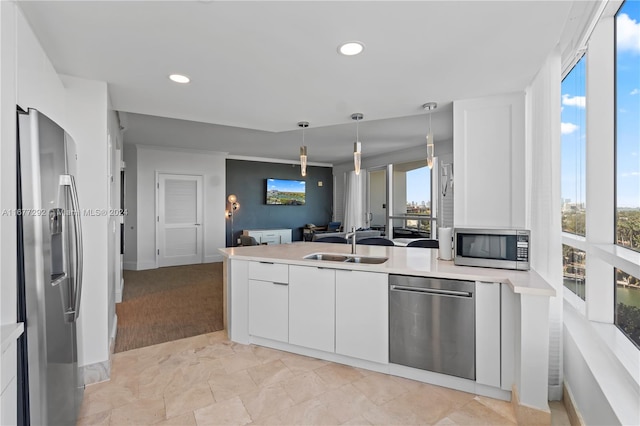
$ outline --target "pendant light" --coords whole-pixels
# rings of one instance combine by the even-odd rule
[[[302,140],[303,144],[300,148],[300,158],[301,176],[306,176],[307,162],[307,147],[305,144],[305,128],[309,127],[309,122],[303,121],[297,123],[302,129]]]
[[[361,143],[359,140],[359,131],[358,122],[363,119],[363,113],[353,113],[351,116],[352,119],[356,121],[356,140],[354,144],[354,166],[355,174],[359,176],[361,165]]]
[[[422,105],[423,109],[428,112],[429,120],[429,128],[428,132],[426,136],[427,148],[427,166],[432,170],[434,159],[434,145],[432,129],[431,124],[431,115],[433,110],[437,108],[437,103],[433,102],[429,102]]]

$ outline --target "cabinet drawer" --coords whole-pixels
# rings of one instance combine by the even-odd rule
[[[261,243],[264,244],[280,244],[281,240],[280,235],[274,234],[263,234],[261,238]]]
[[[265,262],[249,262],[249,279],[283,283],[288,283],[288,265],[284,264]]]

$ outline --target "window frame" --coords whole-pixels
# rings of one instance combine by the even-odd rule
[[[588,171],[586,154],[588,140],[588,136],[585,132],[585,165],[584,169],[585,189],[585,235],[563,231],[561,223],[562,244],[578,250],[584,251],[587,255],[585,264],[588,264],[589,254],[588,246],[586,237],[587,198],[587,186],[586,182]],[[568,63],[561,76],[561,84],[574,69],[581,60],[585,59],[585,92],[586,102],[588,102],[588,84],[586,76],[588,68],[588,51],[585,49],[580,49],[576,54],[574,59]],[[584,300],[564,286],[564,280],[562,286],[562,292],[564,301],[568,303],[581,314],[587,316],[587,303],[588,293],[586,293]],[[585,293],[587,291],[588,271],[585,275]],[[562,159],[560,159],[561,168],[560,179],[560,185],[562,185]],[[585,126],[588,122],[588,117],[585,111]],[[561,89],[560,94],[560,102],[563,94]]]
[[[613,318],[612,323],[621,334],[640,351],[640,344],[632,340],[618,325],[616,320],[617,314],[617,290],[616,269],[624,272],[635,277],[640,277],[640,252],[619,244],[618,243],[618,141],[618,117],[619,113],[618,96],[618,43],[617,34],[618,24],[617,19],[627,1],[622,1],[613,14],[613,126],[613,214],[614,218],[612,242],[614,247],[611,253],[613,255],[610,262],[613,267],[611,285],[610,284],[613,294]],[[604,253],[608,252],[607,247],[599,247]]]
[[[585,59],[585,98],[587,98],[587,85],[588,85],[586,73],[587,73],[587,49],[582,49],[577,52],[575,57],[562,72],[561,81],[561,85],[576,67],[581,60]],[[574,236],[578,238],[585,238],[586,234],[587,196],[586,184],[587,176],[587,169],[586,165],[587,161],[586,157],[587,143],[588,137],[585,129],[584,158],[584,172],[582,177],[584,180],[585,191],[583,195],[585,208],[584,210],[585,216],[585,234],[573,233],[562,230],[562,234],[565,235]],[[587,124],[587,117],[586,104],[585,107],[585,116],[584,121],[586,127]],[[561,178],[560,182],[562,185],[562,157],[561,160]],[[563,94],[561,89],[560,98],[562,99]],[[561,136],[561,146],[562,144],[562,134]],[[579,200],[576,200],[577,205]],[[562,190],[561,195],[562,197]]]

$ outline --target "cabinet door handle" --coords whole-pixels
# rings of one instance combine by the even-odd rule
[[[274,264],[274,262],[260,261],[259,262],[259,263],[264,264]]]
[[[274,282],[272,283],[276,285],[288,286],[288,283]]]

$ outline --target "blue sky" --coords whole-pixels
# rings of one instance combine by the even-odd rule
[[[616,69],[617,89],[617,140],[617,175],[618,207],[640,207],[640,1],[626,1],[620,11],[617,18],[617,65]]]
[[[406,188],[407,202],[411,202],[414,201],[418,203],[430,201],[430,169],[426,166],[421,168],[412,170],[406,173]]]
[[[640,1],[626,1],[619,13],[617,19],[617,62],[616,66],[617,100],[617,136],[617,207],[640,207]],[[584,57],[567,76],[562,84],[562,111],[561,115],[562,149],[562,178],[561,195],[563,199],[570,199],[574,202],[585,202],[584,172],[585,160],[584,144],[585,140],[585,61]]]
[[[291,180],[268,179],[267,188],[269,190],[277,189],[278,191],[285,192],[305,192],[305,181]]]

